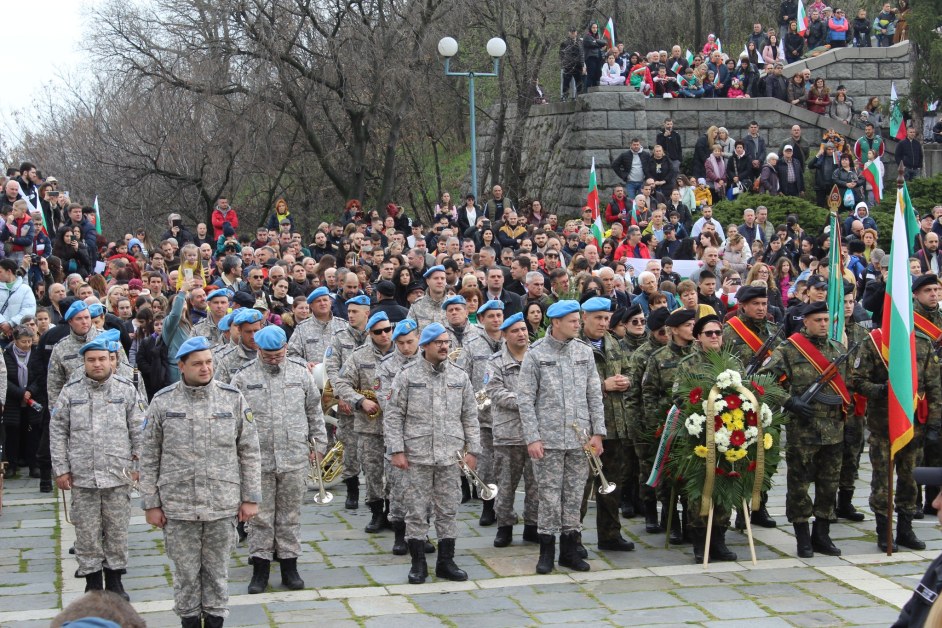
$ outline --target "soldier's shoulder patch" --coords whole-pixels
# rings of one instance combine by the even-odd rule
[[[254,421],[254,416],[251,410],[250,409],[246,409],[244,413],[245,420],[250,423]]]
[[[373,379],[372,386],[373,390],[379,390],[381,387],[381,380],[378,376]]]
[[[862,357],[860,353],[858,353],[854,362],[854,368],[859,368],[862,360]]]
[[[330,358],[333,354],[333,349],[332,345],[328,346],[325,352],[325,358]]]
[[[486,371],[484,375],[482,382],[485,386],[491,379],[491,375],[490,371]]]
[[[538,339],[531,344],[530,348],[531,350],[541,346],[544,342],[545,338],[545,336],[543,337]]]

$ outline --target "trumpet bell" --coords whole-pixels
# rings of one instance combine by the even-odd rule
[[[323,505],[331,502],[334,497],[332,493],[328,491],[324,491],[323,496],[318,492],[315,492],[313,498],[314,502],[319,505]]]
[[[482,490],[480,495],[481,499],[487,501],[491,500],[495,498],[498,492],[498,487],[494,484],[485,484],[485,490]]]
[[[598,493],[602,495],[607,495],[611,493],[616,489],[617,485],[613,483],[603,483],[598,489]]]

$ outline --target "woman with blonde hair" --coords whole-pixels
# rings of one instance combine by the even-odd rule
[[[716,143],[716,137],[718,130],[718,126],[712,125],[707,129],[705,134],[698,139],[695,145],[692,166],[691,165],[693,178],[698,179],[706,176],[705,165],[706,161],[710,156],[712,152],[712,148]]]
[[[772,267],[763,262],[756,262],[747,275],[745,285],[753,285],[753,281],[762,281],[765,285],[767,289],[769,307],[775,306],[784,311],[782,298],[782,294],[776,284]]]
[[[868,228],[863,231],[861,238],[865,246],[863,254],[868,264],[870,262],[870,258],[872,253],[877,247],[878,234],[876,230],[872,228]]]

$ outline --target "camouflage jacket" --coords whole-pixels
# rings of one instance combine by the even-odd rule
[[[234,373],[244,367],[257,357],[257,352],[248,350],[241,344],[231,345],[232,348],[219,353],[214,360],[214,379],[225,383],[229,383]]]
[[[428,293],[415,301],[409,309],[407,317],[416,321],[420,332],[428,325],[435,322],[438,322],[444,325],[446,322],[445,314],[442,308],[443,300],[435,301]]]
[[[202,320],[193,327],[191,336],[202,336],[208,338],[213,345],[220,344],[223,340],[222,332],[218,328],[210,313]]]
[[[673,403],[672,394],[677,370],[682,360],[691,354],[693,350],[693,344],[683,347],[671,342],[657,350],[650,356],[645,367],[641,385],[642,393],[642,410],[640,414],[644,432],[651,432],[664,423],[668,413]]]
[[[396,375],[408,365],[422,356],[419,350],[411,356],[406,356],[399,352],[398,349],[394,349],[392,352],[382,357],[376,369],[380,382],[380,389],[376,392],[381,406],[385,412],[392,393],[391,387]]]
[[[341,318],[332,316],[327,322],[321,322],[313,316],[301,322],[297,327],[288,342],[288,355],[298,357],[308,363],[318,364],[324,361],[325,352],[330,345],[332,339],[342,331],[349,328],[349,323]]]
[[[501,351],[492,355],[487,362],[487,373],[485,377],[485,389],[491,401],[490,408],[493,430],[493,445],[498,446],[526,446],[517,400],[518,381],[522,362],[516,360],[505,345]]]
[[[488,364],[489,359],[503,347],[503,340],[494,341],[484,331],[466,340],[458,364],[467,372],[476,395],[485,389]],[[478,410],[478,419],[480,427],[489,428],[493,425],[489,404]]]
[[[753,359],[755,352],[728,323],[723,326],[723,348],[737,357],[744,367]],[[754,332],[762,343],[777,332],[776,325],[764,320],[759,322],[745,317],[741,314],[736,315],[748,328]]]
[[[602,339],[602,349],[598,350],[584,336],[580,336],[593,350],[595,365],[599,375],[601,390],[605,379],[617,375],[623,375],[628,376],[629,360],[630,356],[623,348],[616,336],[607,332]],[[629,411],[628,390],[623,392],[602,390],[603,404],[607,438],[612,439],[629,439]]]
[[[54,406],[59,394],[73,373],[84,364],[78,351],[85,343],[91,341],[101,332],[93,325],[85,336],[79,336],[71,332],[54,345],[48,365],[47,386],[49,405]]]
[[[652,335],[648,340],[632,353],[629,358],[627,375],[631,381],[626,395],[628,424],[628,437],[633,440],[637,440],[640,434],[646,430],[642,385],[643,377],[648,361],[653,353],[666,345],[658,342]]]
[[[366,397],[359,391],[372,390],[378,397],[381,391],[382,384],[377,370],[380,362],[388,353],[383,354],[371,340],[356,348],[344,362],[339,375],[332,383],[335,395],[354,408],[354,431],[360,433],[383,434],[383,422],[381,417],[371,420],[359,405]]]

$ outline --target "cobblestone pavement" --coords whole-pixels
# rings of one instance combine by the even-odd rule
[[[520,541],[522,526],[516,526],[514,544],[505,550],[492,547],[496,529],[478,527],[479,502],[462,505],[456,562],[469,573],[470,581],[456,584],[430,577],[428,583],[416,586],[405,583],[410,558],[391,555],[392,532],[370,535],[362,531],[369,519],[369,509],[343,510],[343,485],[330,505],[319,507],[308,497],[302,513],[302,540],[306,546],[298,567],[309,589],[293,592],[281,588],[277,566],[273,566],[270,592],[249,597],[245,592],[251,573],[244,544],[233,553],[230,572],[231,612],[227,626],[275,626],[330,621],[333,628],[353,625],[420,628],[431,626],[520,626],[544,624],[685,625],[736,627],[890,625],[931,560],[942,550],[942,533],[933,517],[917,522],[917,532],[929,545],[925,552],[904,551],[887,558],[876,549],[872,513],[861,524],[833,524],[831,533],[844,556],[795,559],[793,532],[784,517],[784,487],[775,486],[768,505],[780,528],[755,530],[758,565],[751,565],[745,536],[731,529],[726,539],[741,562],[713,564],[706,570],[693,563],[691,545],[664,548],[664,536],[646,534],[640,517],[626,521],[622,532],[638,545],[632,553],[599,553],[595,547],[594,510],[590,510],[584,537],[593,571],[578,574],[562,567],[549,576],[534,575],[538,546]],[[61,607],[81,595],[85,581],[72,577],[77,565],[67,552],[75,536],[54,497],[38,493],[38,480],[7,481],[0,531],[0,626],[45,626]],[[160,532],[146,524],[139,508],[132,514],[129,539],[131,560],[124,581],[135,607],[151,626],[179,626],[172,609],[171,573]],[[865,509],[870,469],[864,463],[854,504]]]

